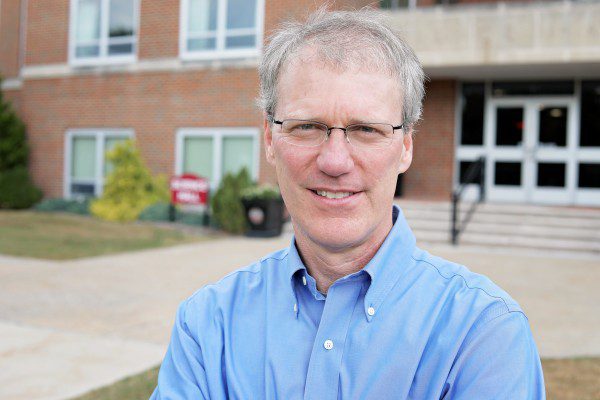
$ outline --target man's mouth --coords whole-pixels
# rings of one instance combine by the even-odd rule
[[[351,196],[352,195],[356,193],[352,192],[337,192],[321,190],[313,190],[313,192],[320,196],[332,199],[339,199]]]

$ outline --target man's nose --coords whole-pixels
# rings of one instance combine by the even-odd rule
[[[354,166],[354,162],[352,157],[350,144],[347,139],[345,130],[334,128],[330,132],[328,139],[321,145],[318,158],[317,159],[317,166],[321,171],[330,176],[337,177],[345,174],[351,171]]]

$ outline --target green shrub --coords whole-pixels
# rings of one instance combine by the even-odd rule
[[[19,209],[28,208],[39,201],[42,197],[42,193],[31,181],[28,171],[25,167],[18,167],[7,171],[0,172],[0,208]]]
[[[114,167],[113,171],[107,176],[103,194],[101,198],[92,202],[90,208],[91,213],[100,218],[113,221],[132,221],[137,219],[142,211],[148,206],[161,201],[165,202],[169,200],[169,193],[166,179],[162,177],[153,177],[141,158],[139,151],[134,145],[132,141],[128,140],[115,146],[113,150],[107,152],[107,159]]]
[[[166,202],[157,202],[157,203],[147,206],[139,215],[138,219],[142,221],[154,221],[158,222],[165,221],[169,221],[169,212],[170,204]]]
[[[39,203],[34,207],[37,211],[52,212],[66,212],[78,214],[83,215],[89,215],[90,211],[89,210],[90,202],[90,198],[78,199],[71,199],[54,198],[52,199],[46,199]]]
[[[0,173],[19,167],[27,167],[29,149],[27,145],[25,125],[12,109],[9,102],[4,101],[2,91],[0,91]],[[2,81],[0,78],[0,86]]]
[[[243,200],[254,200],[258,199],[265,200],[279,199],[281,196],[278,186],[266,185],[255,185],[244,189],[241,192],[241,196]]]
[[[247,170],[244,167],[236,176],[230,173],[226,174],[211,201],[212,215],[219,227],[228,232],[239,234],[245,232],[247,228],[247,224],[244,207],[241,201],[241,191],[246,188],[252,185],[250,177]]]

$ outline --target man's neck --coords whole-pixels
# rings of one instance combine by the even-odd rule
[[[354,245],[341,249],[334,249],[328,248],[313,241],[301,231],[295,227],[295,240],[298,251],[310,275],[316,280],[317,288],[320,292],[325,294],[333,283],[337,280],[343,277],[361,270],[375,255],[386,238],[392,227],[392,222],[390,221],[389,225],[385,225],[378,230],[373,232],[364,243]]]

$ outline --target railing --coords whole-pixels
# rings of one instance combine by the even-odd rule
[[[464,231],[467,225],[476,209],[477,205],[485,200],[485,157],[480,157],[479,159],[471,164],[465,173],[464,179],[460,184],[458,188],[453,191],[452,196],[452,210],[451,233],[451,241],[453,245],[457,245],[460,233]],[[472,203],[470,208],[462,221],[459,221],[459,207],[462,195],[467,185],[474,183],[479,184],[479,197],[478,201]]]

